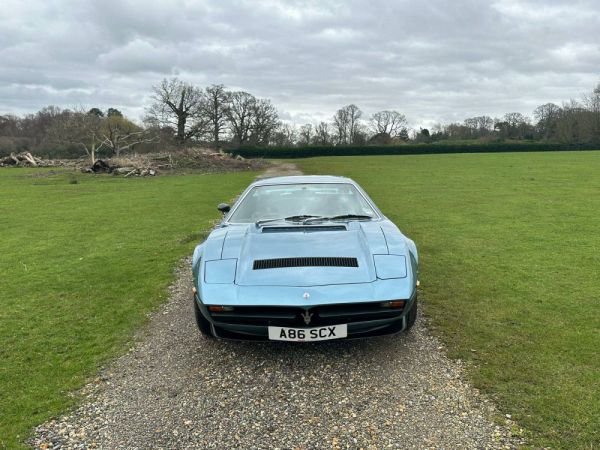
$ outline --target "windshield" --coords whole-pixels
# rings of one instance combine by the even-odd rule
[[[376,213],[363,196],[352,184],[344,183],[308,183],[306,184],[295,184],[256,186],[246,195],[228,220],[232,223],[248,223],[271,219],[280,219],[292,217],[325,216],[329,217],[347,215],[368,216],[375,217]]]

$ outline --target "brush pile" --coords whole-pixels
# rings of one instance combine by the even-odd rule
[[[55,167],[55,162],[48,160],[44,160],[38,157],[34,156],[28,152],[22,152],[16,154],[12,153],[8,156],[4,157],[0,157],[0,167],[9,167],[11,166],[16,167]]]
[[[79,170],[84,173],[97,174],[109,174],[127,177],[140,176],[154,176],[160,174],[197,173],[215,173],[251,170],[261,170],[270,165],[267,161],[260,159],[247,159],[235,154],[197,147],[181,149],[176,151],[139,154],[130,154],[97,160],[91,165],[89,157],[82,157],[78,159],[43,159],[28,152],[12,153],[8,156],[0,156],[0,167],[52,167]]]
[[[98,159],[91,167],[82,167],[81,171],[85,173],[92,173],[96,174],[101,173],[110,173],[114,175],[122,175],[126,177],[133,176],[155,176],[157,172],[156,168],[138,165],[128,165],[122,166],[117,163],[110,160],[102,160]]]

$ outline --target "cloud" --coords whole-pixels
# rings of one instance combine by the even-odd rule
[[[123,74],[136,74],[142,72],[152,72],[158,74],[170,73],[171,69],[177,62],[178,54],[174,52],[167,46],[156,44],[136,38],[123,46],[117,47],[99,55],[96,60],[98,67],[108,72],[113,72]]]
[[[599,82],[600,48],[596,37],[600,24],[600,6],[594,1],[560,0],[501,0],[489,3],[476,0],[434,0],[427,2],[372,0],[325,1],[311,0],[208,0],[193,2],[182,0],[147,2],[139,0],[91,2],[34,0],[26,2],[6,0],[0,20],[0,113],[28,113],[49,104],[116,107],[139,119],[148,103],[152,84],[173,75],[201,85],[220,83],[272,99],[286,119],[294,122],[328,119],[339,107],[353,102],[361,107],[366,116],[380,109],[396,109],[406,114],[413,126],[425,125],[483,114],[498,116],[511,110],[529,114],[540,103],[568,100],[592,89]]]

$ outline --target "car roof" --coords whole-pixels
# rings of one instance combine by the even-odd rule
[[[278,185],[276,184],[293,184],[316,183],[347,183],[357,185],[352,179],[345,177],[325,175],[301,175],[299,176],[290,176],[267,178],[255,181],[251,186]]]

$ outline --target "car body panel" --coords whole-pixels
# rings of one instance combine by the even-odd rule
[[[387,301],[401,299],[409,299],[414,291],[413,280],[409,277],[400,279],[379,280],[367,283],[349,283],[341,285],[303,286],[240,286],[233,284],[205,284],[202,294],[202,302],[206,305],[222,305],[233,306],[237,305],[250,306],[258,306],[262,305],[271,306],[281,305],[307,307],[326,304],[355,303],[370,301]],[[309,298],[305,298],[305,293],[309,293]]]
[[[241,323],[233,325],[216,321],[205,309],[210,305],[234,307],[284,307],[310,309],[328,305],[365,304],[402,299],[407,300],[407,308],[416,296],[418,269],[418,256],[415,244],[378,210],[366,193],[353,181],[344,177],[318,176],[300,176],[261,180],[252,184],[245,190],[218,227],[195,249],[192,262],[196,299],[200,308],[213,325],[229,332],[236,329],[243,337],[252,331],[264,338],[267,328]],[[230,223],[228,219],[253,187],[274,184],[300,184],[304,183],[352,183],[365,198],[376,213],[376,217],[369,221],[352,220],[299,224],[281,222],[257,224],[253,223]],[[310,266],[269,268],[258,270],[253,267],[253,261],[283,258],[311,258],[315,257],[356,258],[357,267],[338,267]],[[385,326],[378,321],[355,324],[349,330],[375,330]],[[386,322],[393,330],[404,329],[395,325],[405,315],[399,315]]]
[[[249,262],[239,265],[235,283],[244,286],[265,286],[269,285],[286,286],[307,286],[331,284],[357,283],[374,281],[376,277],[369,247],[363,232],[359,229],[340,231],[335,231],[268,233],[261,232],[261,228],[251,226],[239,250],[238,260]],[[283,256],[304,257],[349,257],[356,258],[358,262],[358,267],[297,267],[261,270],[253,270],[252,260],[257,260],[278,258]]]

